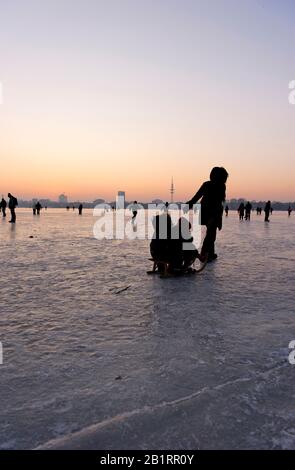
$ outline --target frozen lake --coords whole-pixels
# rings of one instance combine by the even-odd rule
[[[30,210],[18,209],[16,227],[0,219],[1,272],[0,337],[3,347],[3,363],[0,367],[1,424],[0,429],[0,448],[34,448],[40,446],[56,448],[137,449],[235,449],[272,448],[295,449],[295,366],[288,363],[289,342],[295,338],[295,216],[288,218],[286,213],[274,213],[269,224],[263,223],[263,217],[253,214],[251,222],[240,223],[234,211],[224,222],[224,230],[218,234],[217,249],[220,258],[197,276],[163,279],[145,275],[149,268],[149,240],[127,241],[97,241],[92,234],[94,219],[90,210],[79,217],[77,212],[54,209],[43,211],[40,217],[33,217]],[[127,286],[131,288],[119,294],[115,292]]]

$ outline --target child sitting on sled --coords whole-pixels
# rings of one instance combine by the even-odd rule
[[[150,244],[150,251],[152,258],[154,261],[154,271],[164,272],[164,266],[161,262],[166,261],[168,264],[171,257],[171,235],[172,221],[170,215],[166,212],[162,214],[155,216],[152,223],[153,223],[154,232],[153,237]]]
[[[190,232],[191,228],[190,222],[184,218],[180,218],[175,226],[173,226],[170,215],[166,213],[154,218],[153,223],[155,231],[150,246],[150,250],[154,264],[153,272],[167,273],[182,272],[187,272],[198,256],[198,251],[192,243],[193,239]]]

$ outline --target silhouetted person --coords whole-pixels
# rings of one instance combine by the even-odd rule
[[[66,210],[69,211],[70,209],[70,207],[68,206],[66,206]]]
[[[247,203],[245,207],[245,218],[246,220],[250,220],[252,208],[252,206],[250,202],[247,202]]]
[[[244,219],[245,211],[245,206],[243,202],[241,203],[240,204],[238,208],[239,220],[243,220]]]
[[[203,260],[208,256],[208,261],[212,261],[216,259],[217,255],[215,252],[215,244],[217,229],[222,230],[223,203],[226,197],[226,183],[228,176],[227,171],[222,167],[214,167],[210,174],[210,180],[203,183],[200,188],[190,201],[187,202],[190,208],[201,199],[201,224],[206,226],[207,230],[205,238],[203,242],[200,259]]]
[[[264,210],[265,214],[265,222],[269,222],[269,217],[271,210],[271,203],[272,202],[268,201],[265,206]]]
[[[292,211],[292,209],[290,205],[289,204],[288,211],[288,215],[290,218]]]
[[[33,215],[36,215],[36,205],[34,205],[32,209],[33,209]]]
[[[15,210],[18,205],[18,202],[16,197],[15,197],[10,193],[8,193],[9,202],[8,204],[11,214],[11,221],[10,219],[9,223],[15,223],[16,221],[16,215]]]
[[[154,232],[153,237],[150,244],[150,252],[152,257],[156,264],[155,267],[156,269],[156,266],[159,272],[163,272],[163,266],[159,263],[157,266],[157,261],[164,261],[169,262],[171,259],[171,231],[172,223],[170,215],[167,213],[163,213],[160,215],[158,215],[153,218],[152,223],[154,228]]]
[[[2,197],[0,204],[2,215],[5,219],[6,215],[6,210],[7,204],[6,200]]]
[[[228,217],[229,212],[229,208],[228,205],[226,205],[225,210],[226,217]]]
[[[133,205],[131,206],[132,214],[133,214],[132,217],[132,222],[134,221],[137,215],[138,211],[137,201],[134,201]]]
[[[83,208],[83,204],[80,204],[78,208],[79,214],[80,215],[82,215]]]
[[[42,206],[39,201],[38,201],[35,206],[35,208],[38,216],[39,214],[40,216],[40,212],[42,208]]]
[[[75,210],[75,206],[72,207],[73,211]]]
[[[199,255],[198,251],[193,244],[193,238],[191,234],[191,225],[189,221],[185,217],[181,217],[178,221],[177,224],[172,227],[172,237],[170,242],[171,270],[176,269],[187,270],[194,262]]]

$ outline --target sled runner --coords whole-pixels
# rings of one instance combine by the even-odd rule
[[[206,259],[201,261],[198,257],[191,266],[187,267],[183,267],[177,268],[171,265],[171,261],[167,260],[163,260],[151,258],[148,259],[153,262],[153,269],[146,273],[150,275],[159,274],[161,278],[180,276],[195,274],[200,273],[205,267],[208,261],[208,256]]]

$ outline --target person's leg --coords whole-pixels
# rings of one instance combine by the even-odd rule
[[[207,225],[207,230],[205,238],[203,244],[201,252],[202,257],[203,256],[207,254],[209,258],[214,258],[215,256],[215,246],[214,246],[216,239],[217,225],[215,221],[216,220],[210,220]]]
[[[11,222],[14,223],[16,222],[16,216],[15,209],[11,209]]]

